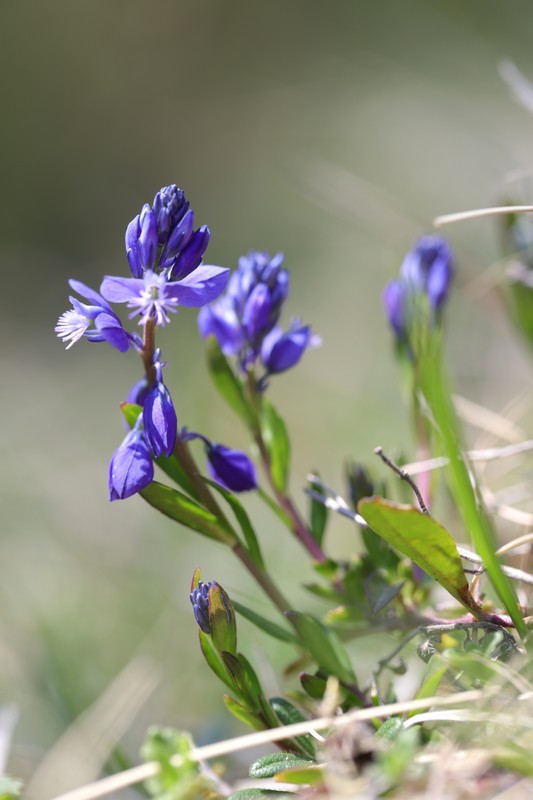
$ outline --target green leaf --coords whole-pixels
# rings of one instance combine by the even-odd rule
[[[309,513],[310,521],[310,529],[314,539],[321,546],[323,539],[326,528],[328,517],[328,510],[325,504],[312,497],[311,496]],[[326,496],[320,482],[312,479],[309,482],[309,488],[322,496]]]
[[[243,384],[239,381],[221,350],[215,337],[209,337],[207,341],[207,360],[209,372],[216,387],[227,403],[248,426],[253,425],[253,415],[245,396]]]
[[[298,639],[294,634],[260,615],[237,601],[233,601],[234,609],[240,614],[266,633],[275,638],[282,641],[294,644],[298,644]]]
[[[260,683],[253,668],[244,655],[240,654],[234,655],[230,653],[224,652],[221,655],[225,665],[230,673],[241,696],[248,709],[253,714],[261,718],[266,725],[270,727],[278,727],[278,721],[265,699]]]
[[[324,781],[324,769],[315,765],[307,767],[293,768],[280,772],[275,776],[275,780],[284,783],[290,783],[298,785],[318,785]]]
[[[229,687],[232,691],[237,691],[237,687],[223,661],[220,655],[213,644],[211,637],[199,629],[199,636],[200,646],[205,659],[209,666],[219,679]]]
[[[0,775],[0,800],[12,800],[19,797],[21,793],[23,785],[21,781],[12,778],[6,775]]]
[[[290,753],[282,752],[275,752],[262,757],[252,764],[249,771],[250,777],[260,779],[272,778],[280,772],[287,769],[311,766],[314,766],[313,762]]]
[[[208,597],[209,621],[211,632],[211,639],[216,650],[221,654],[225,651],[235,654],[237,646],[237,637],[236,630],[235,611],[229,595],[225,591],[219,583],[215,583],[209,588]]]
[[[189,788],[198,775],[199,769],[197,762],[192,756],[193,742],[189,734],[176,731],[170,728],[161,728],[153,726],[148,730],[145,741],[141,750],[141,756],[146,762],[156,761],[160,768],[158,774],[146,781],[146,786],[149,794],[156,798],[164,796],[179,798],[182,790]],[[183,763],[179,766],[174,766],[170,759],[179,754],[183,759]],[[172,793],[167,795],[167,791]]]
[[[238,541],[233,533],[228,530],[215,515],[203,508],[193,500],[180,492],[154,480],[144,489],[140,493],[144,500],[167,516],[213,540],[221,542],[233,547]]]
[[[387,501],[382,498],[371,498],[360,501],[358,511],[370,527],[392,546],[411,559],[442,586],[458,601],[471,610],[475,603],[470,595],[468,584],[454,540],[444,527],[431,517],[410,506],[400,505]]]
[[[302,673],[300,676],[300,681],[302,686],[305,691],[312,699],[320,701],[323,697],[326,690],[327,682],[324,678],[319,677],[315,675],[311,675],[307,673]]]
[[[345,650],[336,634],[311,615],[289,610],[286,615],[296,629],[309,653],[318,666],[328,674],[336,676],[341,681],[349,685],[355,685],[357,681],[348,656]]]
[[[258,539],[249,517],[245,509],[235,495],[215,482],[208,479],[204,479],[208,484],[219,493],[221,494],[230,506],[238,522],[244,537],[249,555],[257,566],[264,568],[265,566]]]
[[[286,490],[289,475],[290,459],[290,442],[285,424],[273,405],[264,395],[261,402],[260,424],[262,437],[269,456],[272,478],[275,486],[281,493]]]
[[[400,717],[391,717],[382,723],[376,732],[375,736],[386,741],[394,741],[403,729],[403,723]]]
[[[483,500],[473,472],[469,468],[463,451],[460,428],[452,403],[451,394],[441,367],[441,344],[439,336],[431,336],[419,364],[419,384],[435,423],[435,428],[440,439],[443,450],[449,461],[448,473],[450,485],[456,506],[463,518],[466,529],[470,533],[476,550],[482,559],[487,573],[494,589],[511,617],[517,631],[522,638],[527,637],[528,631],[519,608],[516,593],[509,579],[504,573],[497,554],[497,538],[491,521],[484,506]]]
[[[243,705],[227,695],[224,695],[224,702],[229,711],[241,722],[255,730],[264,730],[266,726],[265,724],[258,716]]]
[[[307,721],[307,718],[291,703],[283,697],[271,697],[270,704],[280,721],[282,725],[289,725],[296,723]],[[312,736],[308,734],[294,737],[294,740],[305,756],[311,759],[315,759],[316,755],[315,741]]]

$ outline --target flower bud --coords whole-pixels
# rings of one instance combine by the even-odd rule
[[[226,652],[235,654],[237,645],[235,611],[229,597],[223,588],[216,582],[205,583],[200,580],[192,590],[190,596],[196,621],[204,634],[211,636],[213,644],[219,653]]]
[[[177,428],[177,418],[170,394],[163,382],[159,380],[152,387],[144,400],[143,411],[143,423],[146,440],[156,459],[162,455],[168,457],[172,454],[176,442]]]
[[[252,461],[242,451],[236,450],[217,444],[208,444],[207,449],[207,464],[209,473],[214,480],[230,491],[239,492],[254,490],[258,487],[255,466]]]
[[[280,328],[276,328],[264,339],[261,349],[261,359],[269,375],[285,371],[298,363],[306,349],[320,344],[320,338],[312,335],[310,325],[304,326],[295,321],[287,332],[283,333]]]

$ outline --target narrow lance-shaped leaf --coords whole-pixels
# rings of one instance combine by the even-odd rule
[[[335,633],[326,627],[318,620],[311,615],[289,610],[286,615],[296,629],[309,653],[318,666],[328,674],[336,676],[341,681],[348,685],[356,685],[357,681],[348,656],[343,646]]]
[[[151,505],[167,516],[207,537],[233,547],[238,541],[235,535],[226,528],[215,515],[203,508],[190,498],[178,491],[156,481],[155,480],[139,493]]]
[[[495,554],[497,549],[497,539],[490,519],[485,508],[474,474],[468,467],[462,446],[460,427],[452,404],[450,391],[444,376],[441,364],[441,345],[438,337],[432,335],[426,344],[426,349],[421,355],[419,369],[419,383],[436,425],[436,432],[442,442],[444,453],[449,459],[448,473],[450,480],[450,485],[456,505],[463,518],[466,528],[471,534],[475,548],[483,560],[486,571],[497,594],[507,610],[520,636],[524,638],[528,632],[519,608],[514,588],[502,569],[501,563]]]
[[[468,583],[454,540],[444,527],[431,517],[410,506],[396,504],[381,498],[362,499],[358,505],[358,511],[372,529],[393,547],[412,560],[433,578],[455,598],[470,610],[476,606],[470,595]]]
[[[209,337],[207,341],[207,361],[210,374],[214,384],[227,403],[248,426],[253,425],[253,414],[246,399],[242,383],[238,380],[221,349],[215,337]]]
[[[287,486],[290,463],[290,443],[285,423],[269,400],[263,396],[261,402],[260,424],[262,437],[268,452],[272,477],[274,484],[279,491],[284,492]]]
[[[275,623],[252,610],[237,601],[232,601],[236,611],[266,633],[271,636],[281,641],[294,644],[298,644],[298,638],[291,632],[281,627]]]
[[[223,497],[231,507],[243,534],[249,555],[257,566],[264,568],[264,563],[258,539],[249,517],[244,507],[234,494],[215,482],[205,478],[207,483]]]

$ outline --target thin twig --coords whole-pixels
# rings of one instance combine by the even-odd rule
[[[509,206],[491,207],[471,210],[443,215],[436,217],[433,221],[434,227],[439,227],[448,224],[490,216],[498,215],[502,215],[514,213],[533,213],[533,206],[529,205],[519,205],[517,206]]]
[[[403,469],[397,465],[387,457],[383,451],[382,447],[376,447],[373,452],[380,457],[383,462],[403,480],[408,484],[414,493],[418,501],[421,510],[423,514],[430,516],[430,513],[425,503],[421,493],[418,487],[409,474]]]
[[[319,718],[246,735],[198,748],[193,748],[189,757],[195,761],[206,760],[266,744],[319,730],[345,727],[358,722],[387,717],[429,707],[454,705],[461,703],[477,703],[487,694],[479,690],[471,690],[444,696],[437,696],[390,704],[382,706],[356,710],[334,718],[329,717]],[[53,800],[90,800],[107,795],[148,779],[158,773],[160,768],[158,762],[149,762],[58,796]],[[172,766],[179,767],[185,762],[183,756],[176,755],[171,760]]]
[[[533,585],[533,575],[512,567],[502,565],[502,570],[509,578],[529,585]],[[481,568],[477,573],[485,571],[482,559],[478,554],[458,546],[457,549],[461,558],[474,563],[480,564]]]

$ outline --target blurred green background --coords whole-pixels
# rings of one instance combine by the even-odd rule
[[[498,61],[506,56],[533,77],[533,8],[529,0],[380,0],[267,0],[37,1],[0,2],[1,145],[0,248],[3,280],[0,643],[0,704],[15,703],[19,714],[9,772],[27,778],[41,762],[30,796],[42,798],[92,776],[84,750],[76,756],[58,738],[128,664],[137,665],[112,696],[125,701],[126,749],[135,756],[147,724],[157,722],[192,729],[200,742],[241,729],[228,720],[219,686],[199,656],[187,589],[193,569],[201,565],[205,579],[218,579],[233,597],[270,614],[267,603],[224,551],[157,516],[138,498],[110,505],[107,499],[107,463],[123,434],[118,404],[141,373],[134,357],[83,342],[66,353],[52,331],[57,318],[67,307],[69,276],[98,287],[102,275],[126,273],[123,237],[127,223],[161,186],[174,182],[185,189],[199,224],[207,223],[213,232],[207,262],[230,266],[249,248],[283,251],[294,280],[287,316],[298,314],[323,336],[323,348],[307,354],[298,369],[273,381],[271,391],[291,430],[295,453],[292,486],[300,504],[307,471],[318,466],[328,483],[340,488],[345,458],[371,461],[374,445],[413,452],[409,427],[379,296],[415,237],[429,230],[435,214],[492,204],[511,191],[524,200],[515,172],[532,168],[533,116],[516,103],[498,74]],[[496,291],[489,290],[500,254],[495,222],[485,220],[451,227],[447,232],[458,255],[459,273],[448,319],[450,368],[459,391],[496,409],[532,386],[526,351],[510,330]],[[247,446],[244,434],[209,386],[194,311],[186,310],[160,336],[179,422],[232,446]],[[302,579],[302,553],[252,497],[249,506],[258,522],[270,563],[297,604],[310,603],[296,584]],[[280,691],[272,668],[289,658],[243,625],[244,645],[272,693]],[[335,519],[329,537],[334,554],[349,554],[358,544],[351,525]]]

